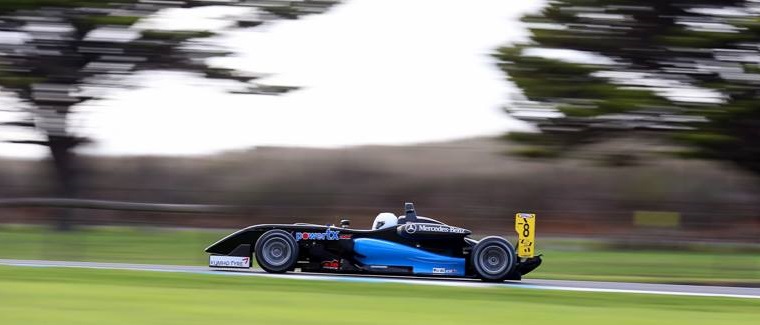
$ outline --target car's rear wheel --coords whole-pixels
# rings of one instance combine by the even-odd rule
[[[274,229],[266,232],[257,240],[254,251],[257,262],[261,268],[270,273],[282,273],[293,269],[297,261],[298,255],[298,245],[292,234],[282,230]]]
[[[502,238],[494,236],[490,236],[483,239],[476,244],[472,251],[471,258],[471,262],[480,278],[485,281],[503,281],[510,273],[513,269],[516,261],[514,248],[509,242]]]

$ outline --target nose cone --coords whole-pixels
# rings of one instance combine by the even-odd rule
[[[205,250],[206,253],[224,255],[225,255],[230,252],[228,252],[223,249],[225,245],[224,246],[223,239],[222,241],[218,241],[215,243],[207,247]]]
[[[229,254],[237,247],[242,244],[247,244],[254,245],[256,239],[256,232],[249,227],[238,231],[223,238],[206,248],[205,252],[212,254],[225,255]]]

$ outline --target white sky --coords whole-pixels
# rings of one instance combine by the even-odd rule
[[[83,107],[74,118],[80,133],[92,137],[97,143],[84,148],[84,152],[110,155],[133,154],[203,154],[262,145],[322,147],[335,147],[372,144],[409,144],[499,134],[525,125],[510,118],[500,109],[516,90],[495,66],[489,54],[503,43],[526,40],[527,32],[518,17],[539,8],[541,1],[466,0],[347,0],[326,14],[309,16],[298,20],[284,21],[242,32],[226,33],[222,41],[238,53],[237,57],[216,61],[245,71],[271,73],[266,83],[302,86],[301,90],[280,96],[231,95],[208,82],[177,73],[154,73],[138,76],[144,80],[145,88],[120,92],[103,101]],[[45,153],[34,146],[0,145],[0,155],[37,156]]]

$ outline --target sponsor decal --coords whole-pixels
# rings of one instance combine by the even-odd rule
[[[448,226],[442,225],[420,224],[411,224],[406,227],[406,232],[409,234],[413,234],[417,232],[438,233],[455,233],[462,234],[467,232],[467,230],[462,228]]]
[[[465,233],[466,231],[465,229],[461,228],[453,227],[438,225],[430,225],[420,224],[419,226],[418,224],[419,231],[431,232],[446,233]]]
[[[332,260],[328,261],[324,261],[321,263],[321,267],[324,269],[333,270],[337,270],[340,268],[340,264],[338,260]]]
[[[340,232],[328,229],[324,232],[295,232],[294,236],[297,241],[304,240],[340,240]]]
[[[435,274],[453,274],[457,272],[456,269],[449,269],[441,267],[435,267],[433,268],[432,269],[432,273]]]
[[[352,235],[350,234],[342,234],[344,235],[339,235],[339,239],[344,240],[352,239]]]
[[[250,257],[234,256],[211,255],[209,261],[209,266],[214,267],[219,267],[242,268],[250,268]]]

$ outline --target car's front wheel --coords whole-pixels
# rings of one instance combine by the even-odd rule
[[[297,261],[298,255],[298,245],[292,234],[282,230],[274,229],[266,232],[257,240],[254,251],[257,262],[261,268],[270,273],[282,273],[293,269]]]
[[[502,238],[495,236],[491,236],[483,239],[476,244],[472,251],[471,258],[471,262],[480,278],[485,281],[503,281],[513,269],[516,261],[514,248],[509,242]]]

